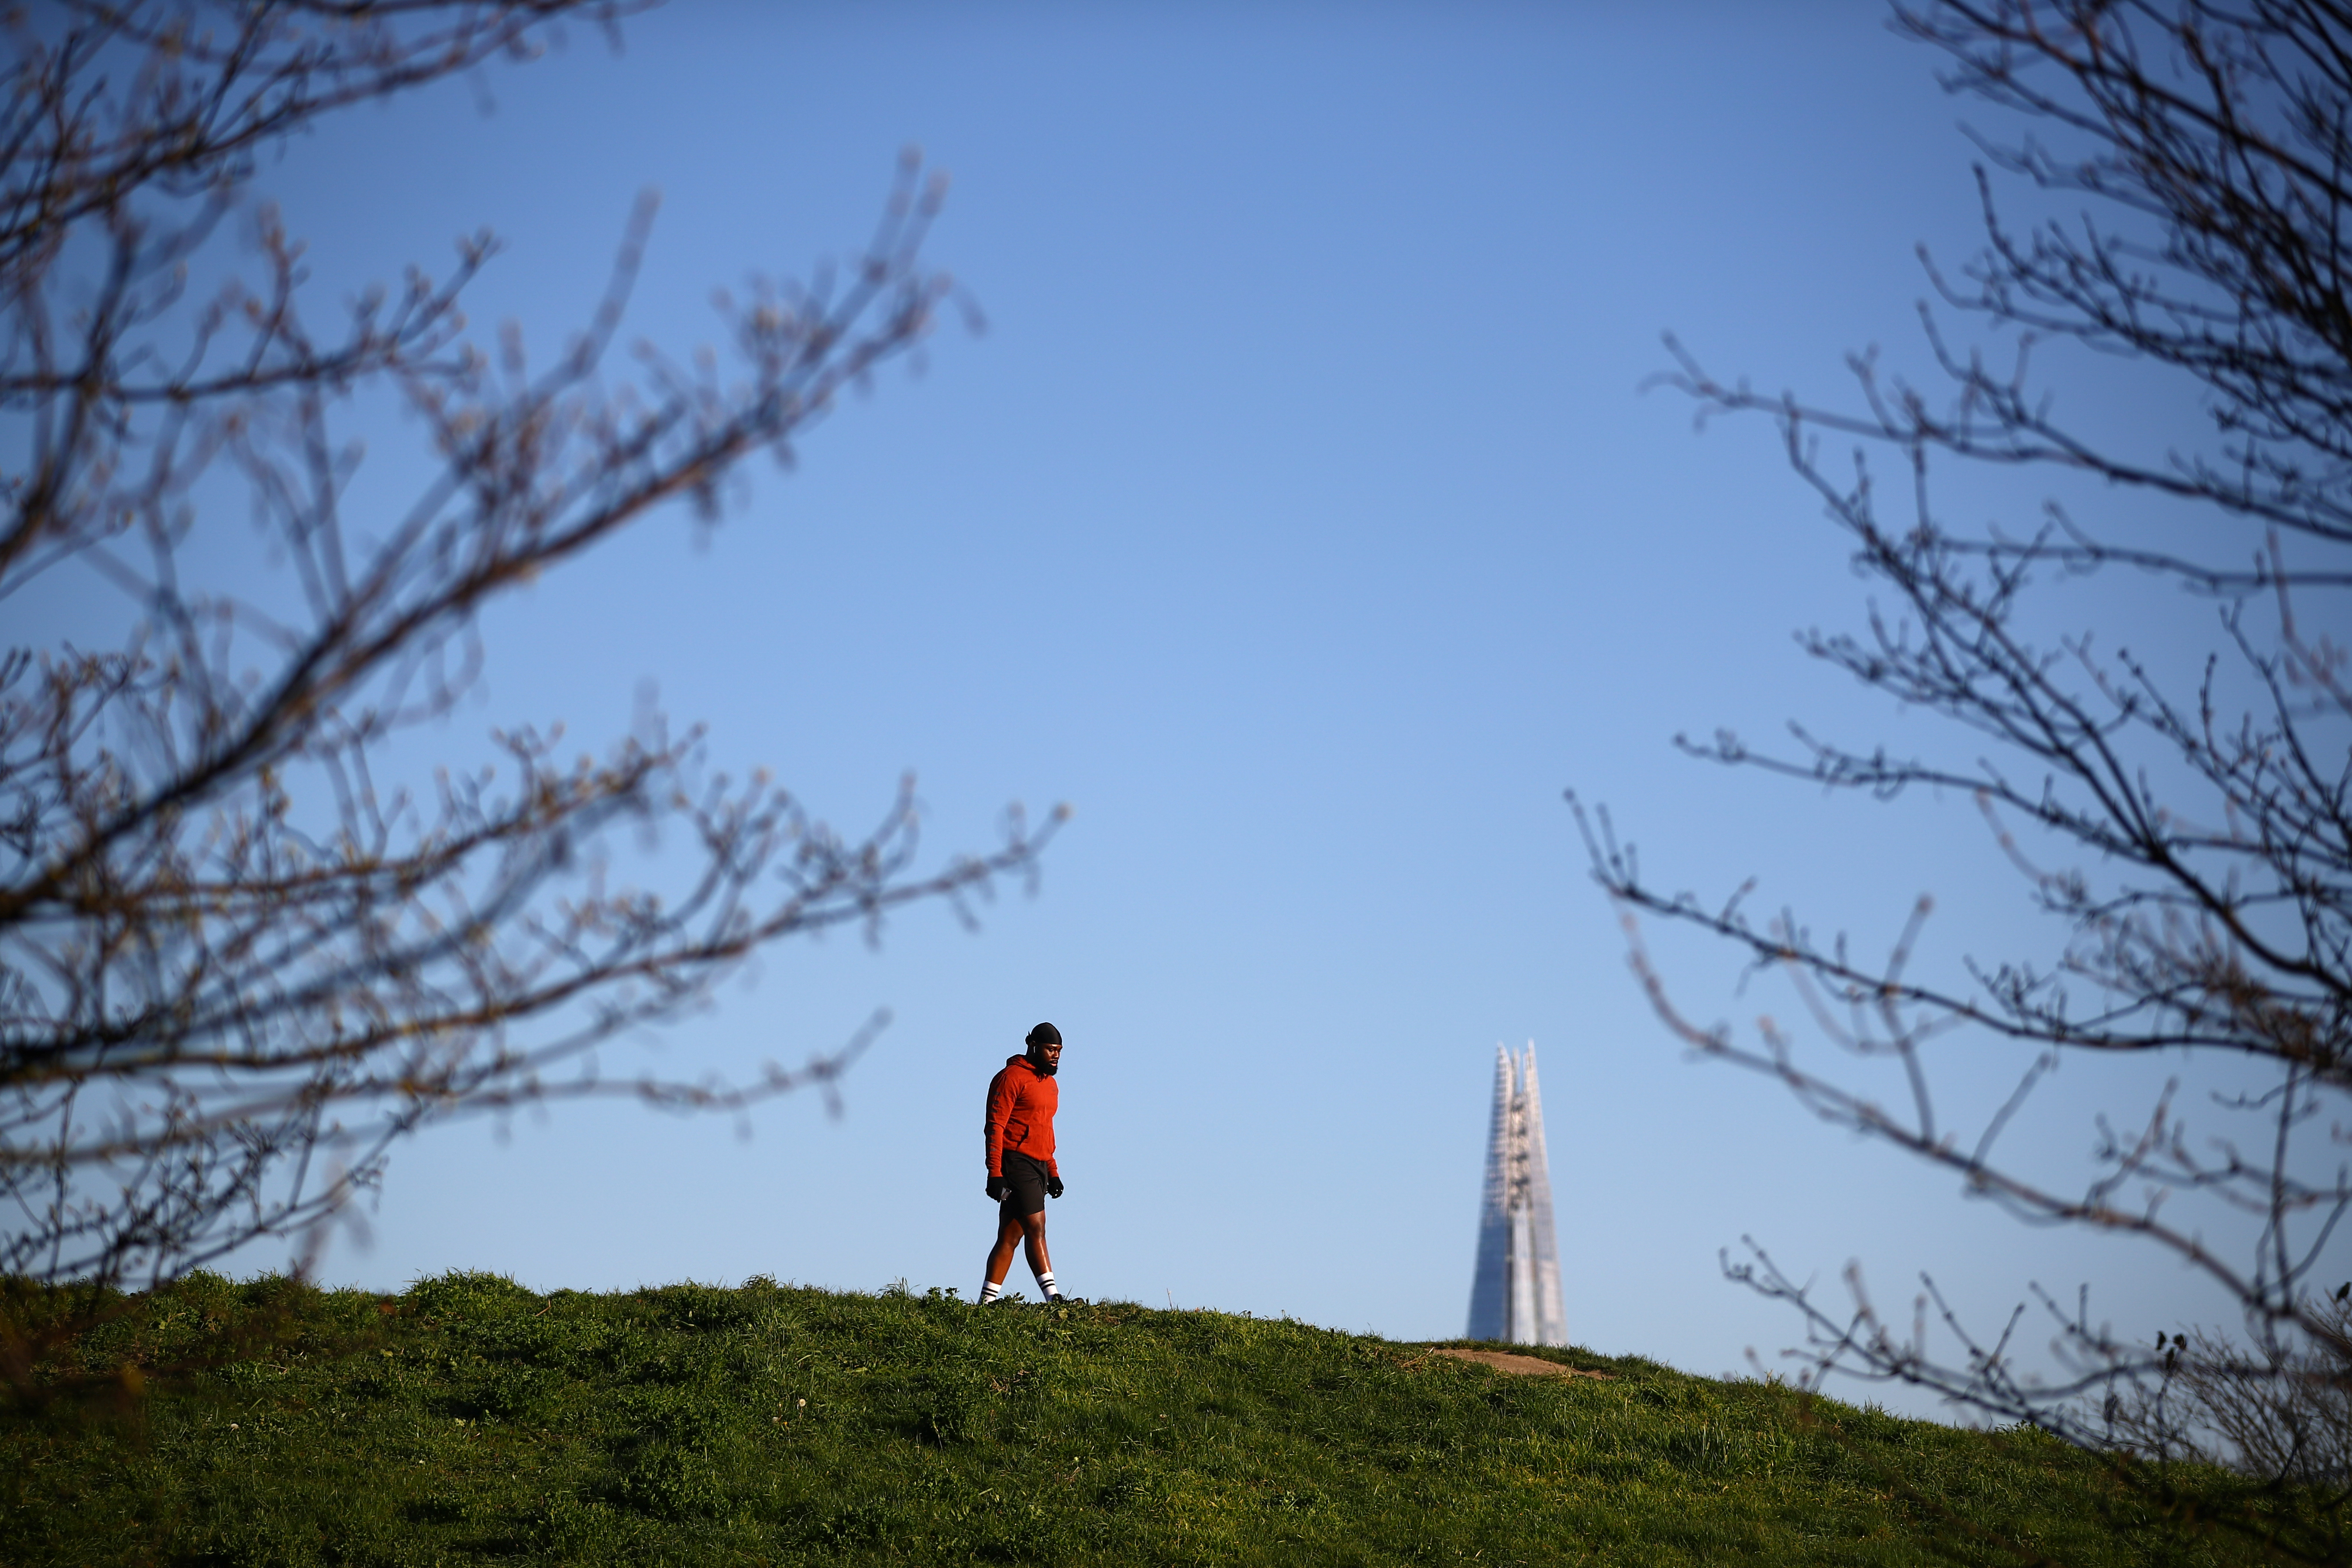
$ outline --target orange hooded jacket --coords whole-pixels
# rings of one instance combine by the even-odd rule
[[[987,1094],[984,1139],[988,1175],[1002,1177],[1003,1153],[1017,1152],[1041,1162],[1057,1180],[1053,1120],[1059,1100],[1055,1079],[1038,1072],[1024,1055],[1014,1055],[991,1080]]]

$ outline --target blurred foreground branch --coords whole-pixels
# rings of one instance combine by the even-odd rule
[[[487,234],[465,241],[450,275],[369,291],[325,323],[307,310],[299,247],[249,191],[260,151],[327,113],[534,49],[561,19],[612,26],[630,6],[598,3],[160,3],[66,5],[9,25],[0,168],[0,604],[22,604],[68,572],[93,574],[124,595],[121,634],[0,654],[0,1272],[103,1284],[168,1278],[267,1236],[309,1237],[380,1174],[390,1146],[433,1118],[616,1092],[675,1109],[729,1109],[835,1078],[871,1037],[747,1083],[599,1075],[589,1047],[701,1005],[716,982],[763,944],[939,899],[964,913],[1006,873],[1029,878],[1050,832],[1010,813],[996,847],[923,868],[911,780],[867,834],[837,835],[766,779],[705,776],[698,734],[674,735],[650,709],[600,757],[560,757],[561,728],[501,731],[495,766],[441,768],[415,790],[382,777],[416,761],[394,742],[450,710],[481,669],[484,605],[677,500],[715,521],[729,475],[760,451],[788,461],[796,438],[879,366],[919,343],[957,292],[920,255],[945,186],[908,158],[874,237],[847,265],[719,305],[732,364],[640,347],[625,374],[612,362],[654,212],[639,205],[593,318],[552,361],[534,363],[511,328],[487,352],[468,337],[459,297],[497,248]],[[336,432],[337,411],[371,388],[396,394],[429,438],[433,473],[397,513],[347,513],[359,448]],[[671,835],[661,888],[622,880],[604,846],[615,830]],[[242,564],[226,514],[256,519],[278,573]],[[249,230],[248,262],[223,265],[223,233]]]
[[[1941,305],[2013,340],[2001,360],[1954,342],[1933,308],[1921,308],[1941,390],[1886,374],[1874,353],[1853,357],[1860,406],[1834,410],[1716,380],[1678,343],[1665,382],[1712,412],[1766,413],[1887,605],[1859,634],[1804,633],[1808,654],[1954,729],[1964,761],[1847,745],[1792,726],[1793,750],[1763,752],[1724,731],[1691,754],[1885,801],[1925,788],[1975,800],[1998,855],[2058,933],[2044,954],[1973,963],[1951,984],[1918,973],[1927,899],[1874,961],[1786,913],[1751,916],[1748,884],[1719,903],[1659,887],[1602,810],[1576,807],[1596,877],[1626,912],[1634,968],[1663,1020],[1698,1052],[1773,1079],[1820,1118],[1933,1164],[2024,1221],[2125,1237],[2169,1253],[2235,1304],[2238,1325],[2134,1338],[2049,1293],[1990,1328],[1965,1322],[1927,1278],[1907,1327],[1881,1314],[1854,1272],[1850,1309],[1826,1307],[1757,1247],[1726,1271],[1801,1314],[1811,1369],[1917,1384],[1999,1422],[2025,1422],[2114,1456],[2156,1496],[2179,1459],[2231,1463],[2257,1488],[2313,1488],[2299,1522],[2258,1520],[2247,1500],[2179,1502],[2180,1514],[2243,1530],[2291,1561],[2343,1561],[2352,1470],[2352,1354],[2337,1241],[2352,1180],[2352,672],[2340,637],[2352,576],[2352,10],[2335,5],[1952,0],[1896,11],[1898,29],[1944,52],[1949,86],[2059,139],[1979,142],[1987,248],[1957,277],[1928,266]],[[2212,422],[2208,448],[2147,456],[2116,450],[2059,422],[2033,369],[2051,343],[2123,356],[2180,378]],[[1812,1054],[1769,1017],[1748,1037],[1688,1016],[1642,942],[1637,913],[1731,942],[1756,969],[1785,975],[1833,1055]],[[2146,1062],[2151,1082],[2130,1118],[2097,1125],[2095,1170],[2077,1186],[2017,1137],[2018,1113],[2069,1053]],[[2094,476],[2117,510],[2137,500],[2148,517],[2094,527],[2054,500],[2031,529],[1955,525],[1937,501],[1930,467],[1949,460]],[[2214,628],[2213,649],[2192,678],[2086,630],[2051,636],[2093,584],[2128,570]],[[1999,1040],[2021,1047],[2015,1088],[1991,1112],[1955,1126],[1937,1086]],[[2053,216],[2013,227],[1993,197],[1996,175],[2023,179]],[[1893,508],[1878,489],[1868,448],[1894,454],[1906,481]],[[1863,447],[1843,479],[1822,462],[1823,432]],[[2055,1374],[2020,1361],[2048,1332]]]

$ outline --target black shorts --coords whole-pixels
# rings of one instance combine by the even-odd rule
[[[1042,1163],[1023,1153],[1007,1151],[1002,1156],[1001,1170],[1011,1189],[1001,1204],[1001,1214],[1011,1216],[1023,1216],[1042,1212],[1045,1205],[1049,1169]]]

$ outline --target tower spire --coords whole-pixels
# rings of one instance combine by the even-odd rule
[[[1468,1338],[1558,1345],[1567,1342],[1563,1298],[1533,1041],[1520,1058],[1498,1046],[1496,1083],[1468,1325]]]

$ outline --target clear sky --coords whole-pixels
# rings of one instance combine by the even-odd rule
[[[1269,1313],[1410,1338],[1462,1332],[1495,1046],[1534,1039],[1541,1058],[1571,1338],[1717,1373],[1794,1339],[1790,1317],[1720,1279],[1717,1254],[1748,1233],[1830,1289],[1854,1258],[1901,1317],[1923,1267],[1989,1323],[2037,1280],[2142,1334],[2218,1313],[2171,1266],[2011,1225],[1895,1156],[1819,1126],[1768,1085],[1685,1058],[1634,986],[1616,916],[1589,880],[1563,787],[1610,805],[1661,882],[1719,898],[1742,880],[1874,948],[1924,890],[1940,900],[1924,963],[2051,951],[1967,801],[1840,802],[1678,757],[1670,737],[1727,725],[1764,739],[1799,717],[1846,739],[1928,747],[1938,732],[1806,662],[1791,631],[1862,624],[1865,592],[1762,421],[1694,428],[1686,401],[1641,388],[1672,329],[1715,369],[1835,398],[1846,352],[1874,342],[1917,363],[1918,244],[1957,262],[1978,239],[1965,105],[1938,90],[1934,57],[1887,34],[1878,5],[760,5],[702,0],[633,20],[618,58],[584,34],[548,58],[334,121],[263,170],[328,302],[488,225],[508,242],[472,300],[478,324],[513,320],[545,354],[587,315],[637,192],[665,198],[629,331],[681,352],[715,335],[709,294],[753,272],[797,273],[861,240],[908,142],[955,178],[931,250],[985,308],[986,333],[941,332],[919,377],[896,369],[803,442],[795,475],[758,467],[715,535],[665,517],[495,611],[483,694],[428,738],[449,760],[481,759],[491,725],[557,720],[601,748],[650,679],[674,719],[705,721],[719,766],[770,766],[826,817],[857,828],[917,770],[933,854],[985,846],[1006,803],[1075,807],[1034,899],[1013,891],[966,932],[941,909],[909,912],[872,950],[852,935],[774,950],[710,1012],[604,1061],[738,1072],[838,1045],[878,1005],[898,1020],[848,1081],[840,1117],[803,1097],[732,1125],[604,1106],[433,1131],[397,1153],[368,1247],[340,1243],[326,1275],[386,1288],[451,1267],[498,1269],[541,1289],[771,1275],[834,1287],[976,1285],[993,1216],[980,1190],[982,1086],[1039,1017],[1064,1030],[1063,1199],[1050,1212],[1057,1274],[1075,1293]],[[2154,1086],[2069,1065],[2018,1135],[2067,1180],[2087,1178],[2094,1108],[2135,1117]],[[1740,987],[1730,954],[1654,932],[1682,1003],[1705,1019],[1798,1010],[1775,981]],[[417,431],[356,409],[373,464],[358,494],[397,496]],[[2163,423],[2117,371],[2066,383],[2089,419]],[[1959,1042],[1950,1082],[1961,1106],[2005,1089],[2011,1059]],[[2103,626],[2204,614],[2092,590],[2074,604]]]

